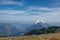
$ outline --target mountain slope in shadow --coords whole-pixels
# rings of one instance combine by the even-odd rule
[[[39,29],[35,29],[31,31],[30,31],[23,35],[34,35],[45,34],[53,33],[60,32],[60,26],[52,26],[50,27],[46,27]]]

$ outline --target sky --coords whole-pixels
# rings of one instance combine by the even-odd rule
[[[40,20],[40,18],[43,18],[45,21],[50,22],[60,22],[60,0],[0,0],[0,22],[14,22],[22,20]]]

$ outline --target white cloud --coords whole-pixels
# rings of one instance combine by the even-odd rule
[[[55,10],[50,12],[47,12],[41,15],[42,17],[43,15],[44,19],[45,17],[48,22],[60,22],[60,8],[55,8]]]
[[[2,1],[1,0],[0,5],[5,4],[10,4],[22,6],[24,5],[24,2],[18,2],[10,1],[4,0],[6,1]]]
[[[26,11],[14,10],[0,10],[0,13],[7,14],[24,14]]]
[[[4,2],[1,4],[16,4],[16,2]]]
[[[9,17],[9,15],[5,17],[7,21],[8,20],[37,20],[41,18],[41,16],[48,22],[60,22],[60,8],[52,8],[42,7],[36,7],[38,8],[34,8],[23,11],[19,10],[0,10],[0,13],[13,14],[24,14],[21,16],[12,16],[10,15]],[[39,8],[41,9],[39,10],[51,10],[48,12],[43,12],[39,11],[38,13]],[[27,10],[29,10],[37,10],[37,12],[36,12],[31,11],[33,12],[29,11]],[[37,14],[39,15],[34,15],[34,16],[31,14],[30,16],[30,13],[32,13]],[[27,15],[28,12],[29,15]],[[1,14],[0,16],[2,16]],[[3,14],[3,16],[4,16],[4,15]],[[0,17],[0,19],[1,19],[1,18]],[[4,19],[4,18],[3,17],[3,19]]]
[[[39,10],[43,10],[48,11],[54,10],[52,8],[42,7],[40,7]]]
[[[1,4],[13,4],[22,6],[25,5],[21,2],[5,2]]]
[[[34,10],[41,11],[50,11],[54,10],[54,8],[42,7],[30,6],[28,6],[27,10],[30,11]]]
[[[29,5],[27,9],[35,10],[39,8],[38,7],[30,6]]]
[[[60,22],[60,8],[51,8],[52,10],[49,12],[29,12],[32,13],[37,14],[39,15],[34,15],[33,17],[31,13],[31,16],[29,16],[25,19],[32,19],[37,20],[41,18],[42,16],[46,21],[47,22]],[[50,8],[48,9],[49,11],[50,9]]]

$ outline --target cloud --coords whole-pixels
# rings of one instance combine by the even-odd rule
[[[47,19],[46,20],[46,21],[51,22],[60,22],[60,8],[55,8],[55,10],[50,12],[47,12],[41,15],[42,16]]]
[[[21,1],[20,3],[18,2],[5,2],[1,4],[10,4],[22,6],[24,5]]]
[[[60,7],[59,8],[48,8],[48,7],[29,7],[29,8],[27,8],[28,10],[23,11],[23,10],[0,10],[0,14],[9,14],[9,15],[0,15],[1,18],[0,18],[1,20],[13,20],[14,21],[15,20],[15,21],[18,21],[18,20],[37,20],[40,19],[42,16],[47,22],[60,22]],[[14,15],[10,15],[10,14],[22,14],[22,15],[14,16]],[[44,12],[40,10],[48,11],[47,12]],[[33,11],[33,10],[37,10],[37,11]],[[2,18],[3,16],[4,18]],[[49,11],[49,12],[48,12]]]
[[[24,14],[26,11],[14,10],[0,10],[0,14]]]
[[[27,21],[28,19],[31,20],[29,19],[33,20],[37,20],[41,18],[41,17],[45,19],[47,23],[48,22],[60,22],[60,8],[51,8],[52,10],[48,12],[40,12],[42,11],[38,12],[32,12],[34,11],[31,12],[30,10],[31,15],[27,17],[26,15],[25,18]],[[33,17],[32,13],[33,14],[35,15]],[[39,14],[37,15],[34,14]],[[50,8],[49,7],[49,9],[50,9]],[[23,17],[23,19],[24,19],[24,18]]]
[[[20,1],[22,2],[18,2],[6,0],[4,2],[4,0],[0,2],[0,5],[5,4],[3,5],[7,4],[10,5],[8,4],[16,5],[23,6],[24,4],[24,2]]]
[[[54,10],[52,8],[42,7],[40,7],[39,10],[43,10],[48,11]]]
[[[43,11],[50,11],[55,10],[53,8],[43,7],[41,7],[37,6],[39,7],[33,6],[28,6],[27,10],[30,11],[34,10]]]
[[[35,6],[28,6],[26,11],[32,16],[34,16],[35,14],[35,16],[48,13],[49,12],[55,11],[55,8],[51,8],[45,7],[41,7],[37,6],[39,7]]]

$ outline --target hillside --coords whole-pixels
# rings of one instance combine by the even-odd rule
[[[0,38],[0,40],[60,40],[60,33],[54,33],[50,34],[46,34],[38,35],[26,36],[14,37],[12,37]]]
[[[46,27],[39,29],[35,29],[30,31],[25,34],[26,35],[37,35],[44,34],[55,33],[60,32],[60,27],[58,26],[52,26],[50,27]]]

